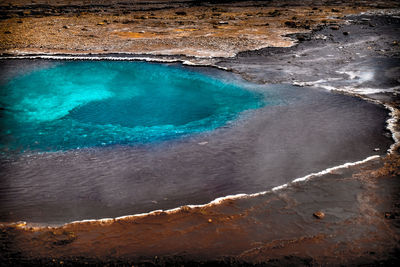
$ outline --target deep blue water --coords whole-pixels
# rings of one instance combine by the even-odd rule
[[[6,151],[52,151],[118,144],[138,144],[169,139],[210,130],[220,127],[233,120],[244,110],[255,109],[265,105],[264,96],[259,93],[247,90],[237,85],[203,74],[187,70],[181,67],[139,62],[95,61],[67,61],[47,65],[43,67],[21,72],[1,84],[1,150]]]
[[[0,222],[24,221],[51,224],[60,224],[76,220],[114,217],[176,207],[189,204],[204,204],[218,197],[241,193],[254,193],[270,189],[306,175],[348,162],[360,160],[377,153],[383,155],[393,141],[385,133],[386,110],[382,107],[353,97],[305,87],[296,87],[285,84],[271,85],[258,85],[244,81],[238,75],[213,68],[199,68],[135,62],[20,60],[0,60],[1,144],[3,151],[0,155]],[[183,142],[160,142],[167,139],[179,138],[187,135]],[[96,147],[108,145],[107,149],[72,149],[79,147]],[[38,151],[60,151],[57,153],[35,153]],[[247,114],[240,111],[255,109]]]

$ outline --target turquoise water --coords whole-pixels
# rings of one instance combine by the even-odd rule
[[[258,108],[266,104],[262,94],[244,89],[238,85],[214,78],[210,76],[178,67],[141,62],[91,61],[68,61],[55,63],[44,67],[20,73],[1,84],[1,151],[52,151],[119,144],[133,145],[170,139],[190,134],[213,130],[236,118],[239,113],[245,110]]]

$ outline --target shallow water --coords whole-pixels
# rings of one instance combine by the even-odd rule
[[[175,207],[187,204],[201,204],[226,195],[241,193],[253,193],[267,190],[311,173],[344,163],[360,160],[377,153],[384,154],[392,141],[386,136],[385,127],[387,111],[380,107],[353,97],[336,94],[310,88],[301,88],[288,85],[259,85],[248,83],[231,73],[210,68],[192,68],[174,65],[179,71],[184,70],[196,77],[208,77],[218,85],[215,94],[219,96],[220,89],[239,105],[228,119],[221,119],[218,125],[211,127],[200,127],[202,133],[190,134],[158,142],[145,142],[140,145],[125,145],[123,141],[113,145],[46,153],[39,153],[32,151],[16,154],[11,151],[3,154],[1,161],[0,206],[0,221],[24,221],[55,224],[78,220],[119,216]],[[36,61],[3,61],[6,71],[2,73],[2,81],[8,81],[15,75],[53,66],[53,62],[40,60]],[[103,108],[115,108],[124,104],[94,100],[100,107],[84,104],[73,108],[64,118],[80,120],[82,114],[99,114],[94,112]],[[223,84],[227,81],[232,90],[245,96],[245,103],[226,92]],[[122,116],[114,117],[109,114],[103,119],[95,115],[91,120],[99,124],[109,121],[118,121]],[[260,105],[259,96],[263,97],[265,105]],[[152,64],[159,68],[166,68],[165,65]],[[238,111],[250,109],[242,113],[237,117]],[[380,152],[373,152],[374,148],[381,148]]]

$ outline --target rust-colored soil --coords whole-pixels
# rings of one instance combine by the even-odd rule
[[[278,46],[283,47],[293,45],[293,41],[284,35],[302,32],[307,32],[321,25],[343,23],[342,16],[349,14],[357,14],[367,9],[367,5],[319,6],[293,6],[279,7],[248,2],[247,5],[203,5],[187,6],[183,8],[163,8],[150,11],[134,10],[135,6],[142,7],[138,4],[129,4],[133,11],[125,11],[113,6],[106,6],[96,13],[77,8],[67,13],[60,13],[55,7],[44,10],[43,8],[23,9],[17,13],[18,5],[4,6],[5,19],[0,20],[0,52],[16,54],[25,53],[111,53],[115,52],[165,54],[183,54],[188,56],[207,57],[221,57],[232,56],[240,51],[256,49],[269,46]]]

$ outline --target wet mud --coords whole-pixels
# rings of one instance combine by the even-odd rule
[[[2,254],[5,258],[3,263],[12,264],[74,264],[78,263],[99,264],[116,263],[150,265],[182,264],[195,263],[200,266],[217,262],[232,265],[263,263],[267,265],[280,265],[286,263],[304,265],[335,264],[374,264],[393,263],[397,261],[398,232],[399,212],[398,207],[393,206],[393,200],[398,201],[399,184],[398,178],[388,171],[381,159],[377,159],[350,169],[341,169],[324,176],[261,196],[223,201],[219,204],[196,208],[185,207],[173,213],[157,212],[147,216],[131,217],[115,220],[74,223],[55,228],[37,228],[21,223],[2,227]],[[312,214],[319,211],[325,215],[322,220]],[[376,178],[376,169],[387,174]]]

